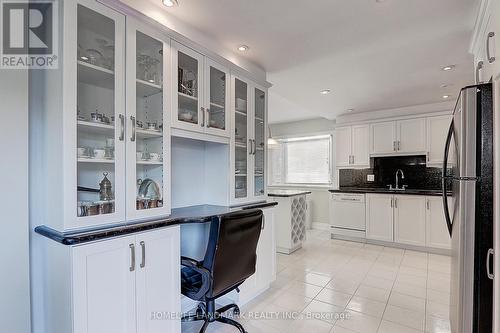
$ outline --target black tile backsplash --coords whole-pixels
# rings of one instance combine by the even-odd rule
[[[441,168],[426,167],[426,156],[420,156],[376,157],[371,159],[372,168],[366,169],[341,169],[339,175],[339,187],[384,188],[391,184],[395,187],[395,173],[400,168],[404,173],[405,178],[399,181],[399,185],[408,185],[408,189],[416,189],[437,190],[441,189]],[[375,176],[375,182],[367,182],[367,176],[371,174]]]

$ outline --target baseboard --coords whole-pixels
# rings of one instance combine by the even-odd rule
[[[330,225],[329,223],[319,222],[313,222],[312,225],[312,229],[315,230],[330,230]]]

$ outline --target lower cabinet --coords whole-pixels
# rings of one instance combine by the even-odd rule
[[[270,209],[263,209],[264,217],[261,233],[257,249],[257,255],[256,272],[240,286],[240,293],[233,292],[229,294],[229,298],[240,305],[243,305],[264,291],[269,288],[270,284],[276,279],[276,246],[275,225],[274,220],[275,208]]]
[[[451,243],[443,213],[442,197],[408,195],[366,194],[366,238],[374,240],[430,248],[445,249],[447,250],[451,248]],[[448,204],[452,205],[451,198]]]
[[[394,196],[394,241],[397,243],[419,246],[426,246],[426,197],[422,196],[401,195],[399,196]]]
[[[369,239],[391,242],[394,240],[393,233],[394,216],[393,209],[393,195],[375,194],[366,194],[366,237]]]
[[[180,321],[177,316],[180,311],[180,276],[179,272],[180,262],[180,243],[179,227],[170,227],[140,234],[73,247],[71,251],[72,283],[73,333],[99,333],[109,332],[140,333],[181,332]]]
[[[443,199],[440,197],[428,197],[426,204],[427,208],[426,213],[426,246],[428,247],[446,249],[451,249],[451,238],[448,231],[443,208]],[[449,198],[448,203],[450,207],[453,207],[453,201]]]

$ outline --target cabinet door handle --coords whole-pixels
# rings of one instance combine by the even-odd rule
[[[480,72],[484,65],[484,62],[483,61],[479,61],[476,68],[476,83],[480,83]]]
[[[131,119],[132,127],[132,132],[130,140],[133,142],[136,140],[136,118],[133,116],[131,116],[130,119]]]
[[[398,203],[398,199],[396,198],[394,198],[394,208],[398,208],[398,204],[396,203]]]
[[[263,215],[262,218],[262,225],[261,230],[264,230],[265,228],[265,215]]]
[[[119,141],[124,141],[124,137],[125,123],[125,116],[123,114],[119,114],[120,124],[120,132]]]
[[[203,107],[200,108],[202,112],[202,121],[200,125],[202,126],[200,127],[204,127],[205,125],[205,108]]]
[[[489,32],[487,38],[487,42],[486,49],[488,61],[490,64],[494,62],[495,62],[496,58],[495,56],[491,56],[490,46],[490,42],[493,37],[495,37],[495,32]]]
[[[426,201],[426,206],[427,210],[430,210],[430,202],[428,198]]]
[[[394,208],[394,198],[391,198],[391,208]]]
[[[249,151],[249,155],[252,155],[252,140],[250,139],[248,139]]]
[[[254,148],[253,153],[254,157],[256,154],[256,147],[257,149],[256,145],[256,141],[254,138],[253,143]]]
[[[132,272],[135,270],[135,246],[134,244],[130,244],[129,246],[131,253],[131,264],[129,269],[131,273]]]
[[[401,150],[400,145],[401,147],[400,143],[402,142],[398,141],[397,142],[397,150],[400,151]]]
[[[206,113],[206,127],[209,128],[210,126],[210,109],[207,108],[205,111]],[[205,121],[205,116],[204,119]]]
[[[490,269],[491,263],[490,265],[491,258],[494,254],[494,250],[490,248],[487,253],[486,263],[487,271],[487,275],[489,279],[494,280],[494,274],[490,272],[492,271]]]
[[[393,151],[396,151],[396,141],[393,141]]]
[[[145,267],[146,253],[145,243],[146,242],[142,241],[140,243],[142,254],[140,267],[143,268]]]

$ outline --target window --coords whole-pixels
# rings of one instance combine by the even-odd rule
[[[332,145],[332,139],[331,135],[299,138],[291,138],[270,142],[268,146],[269,162],[269,181],[270,185],[304,184],[309,185],[330,185],[332,181],[331,171]]]

